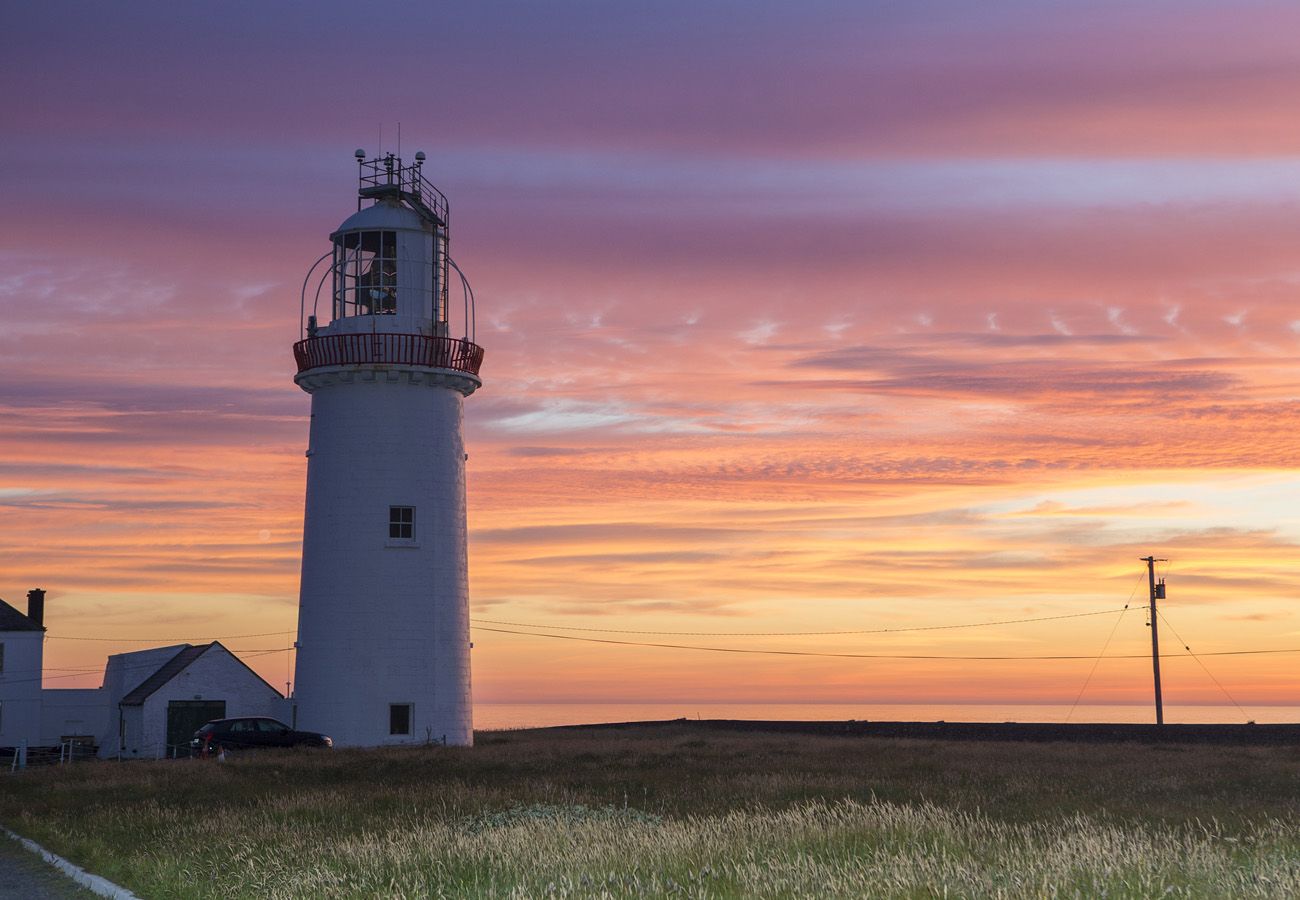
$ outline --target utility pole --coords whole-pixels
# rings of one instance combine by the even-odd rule
[[[1163,725],[1163,711],[1158,638],[1157,599],[1165,597],[1165,586],[1163,578],[1157,585],[1154,569],[1154,562],[1166,560],[1149,556],[1141,559],[1147,563],[1149,584],[1150,609],[1149,613],[1152,643],[1152,655],[1156,724]]]

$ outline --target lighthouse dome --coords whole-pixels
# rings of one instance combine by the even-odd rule
[[[381,202],[360,210],[346,219],[338,228],[332,238],[344,232],[363,230],[404,230],[423,231],[426,227],[424,220],[419,213],[405,206],[389,202]]]

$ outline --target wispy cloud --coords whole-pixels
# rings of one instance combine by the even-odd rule
[[[1192,640],[1253,648],[1295,630],[1297,368],[1296,247],[1300,246],[1293,3],[924,4],[474,4],[454,12],[402,9],[402,30],[373,30],[395,7],[330,2],[309,20],[288,9],[228,10],[26,4],[8,16],[7,88],[24,102],[0,149],[0,316],[0,593],[44,583],[57,630],[176,620],[239,632],[293,628],[309,399],[291,382],[302,276],[355,205],[351,149],[395,150],[428,152],[425,171],[452,196],[455,255],[475,284],[485,387],[465,402],[474,607],[518,618],[704,630],[720,620],[783,631],[866,623],[929,624],[1112,607],[1129,595],[1137,557],[1154,551],[1178,560],[1168,578]],[[476,688],[492,698],[535,696],[539,670],[564,697],[709,691],[736,698],[819,696],[1010,697],[1030,682],[1072,698],[1078,673],[1047,665],[955,672],[938,666],[872,670],[775,661],[720,662],[609,648],[590,658],[504,636],[476,648]],[[912,647],[1101,646],[1112,621],[1087,619],[1024,628],[914,636]],[[1289,700],[1287,662],[1238,658],[1215,672],[1243,696]],[[426,79],[339,79],[339,60],[383,58],[393,73],[424,71],[432,52],[443,84],[433,108]],[[1134,698],[1140,681],[1099,672],[1108,697]],[[1187,695],[1213,700],[1218,689],[1180,672]],[[1123,625],[1115,640],[1140,648],[1145,631]]]

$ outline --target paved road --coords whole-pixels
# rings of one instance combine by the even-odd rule
[[[0,900],[95,900],[96,895],[84,889],[13,840],[0,833]]]

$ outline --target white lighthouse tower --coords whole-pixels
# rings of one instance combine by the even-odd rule
[[[303,288],[303,339],[295,343],[296,383],[312,396],[295,687],[296,727],[324,732],[340,747],[435,741],[456,745],[472,744],[466,535],[465,454],[462,424],[462,400],[478,388],[483,349],[474,343],[473,293],[448,254],[448,204],[445,196],[422,176],[423,152],[409,166],[393,155],[370,159],[359,149],[358,209],[330,237],[332,247],[309,272]],[[454,323],[450,314],[449,270],[460,281]]]

